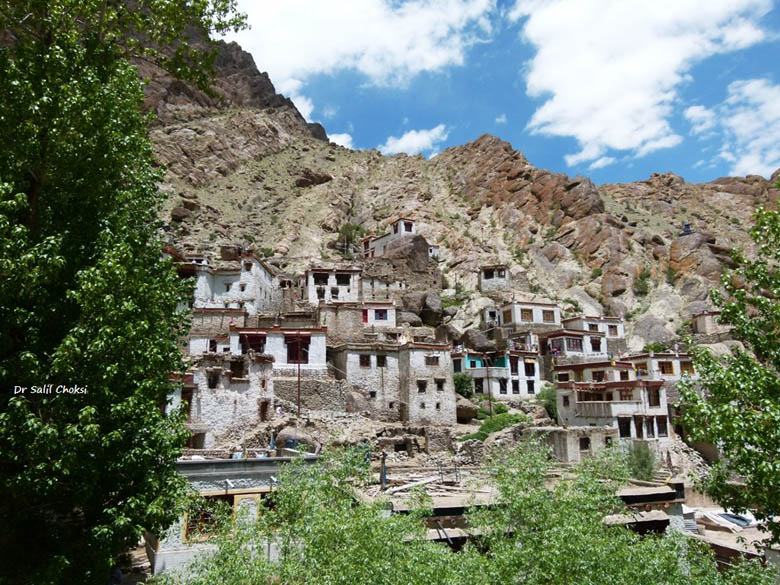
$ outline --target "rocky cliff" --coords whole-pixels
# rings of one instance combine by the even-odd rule
[[[155,70],[141,69],[148,79],[147,104],[161,120],[151,131],[159,159],[169,167],[164,188],[170,195],[163,212],[170,238],[191,250],[231,243],[253,245],[264,254],[279,256],[277,263],[289,272],[299,271],[312,261],[341,259],[335,245],[340,227],[349,223],[380,234],[398,215],[414,215],[420,233],[440,246],[444,286],[467,292],[449,324],[461,331],[477,324],[478,310],[503,297],[539,295],[557,300],[573,312],[620,315],[628,320],[629,347],[639,349],[648,341],[670,339],[691,314],[706,307],[709,288],[716,285],[734,247],[750,248],[748,233],[752,214],[757,205],[774,205],[780,196],[776,186],[780,170],[768,181],[758,176],[722,179],[695,185],[673,174],[655,174],[645,181],[597,186],[585,177],[570,177],[535,168],[522,154],[495,136],[485,135],[466,145],[451,148],[428,160],[420,156],[383,156],[376,151],[352,151],[328,142],[322,126],[307,124],[290,101],[276,93],[267,75],[257,70],[250,56],[234,44],[221,46],[215,86],[223,98],[211,98]],[[512,275],[512,286],[492,299],[477,292],[477,270],[480,265],[506,263]],[[681,235],[685,221],[690,222],[692,234]]]

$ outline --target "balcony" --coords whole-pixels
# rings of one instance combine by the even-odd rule
[[[637,400],[629,401],[595,401],[577,402],[575,409],[576,416],[582,418],[614,418],[620,416],[632,416],[639,413],[641,409],[641,402]]]

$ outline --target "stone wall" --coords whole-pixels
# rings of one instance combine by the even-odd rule
[[[401,411],[401,419],[414,423],[443,424],[454,424],[456,420],[456,399],[452,377],[451,357],[448,350],[413,348],[404,348],[399,353],[400,387],[400,396],[403,403],[405,412]],[[438,365],[426,364],[426,356],[438,357]],[[419,381],[425,381],[425,390],[421,392],[418,385]],[[437,380],[443,381],[442,389],[438,390]]]
[[[348,395],[352,388],[351,384],[345,380],[338,380],[326,378],[322,379],[305,379],[301,378],[301,407],[310,410],[332,410],[344,412],[346,408]],[[278,398],[297,405],[298,382],[296,377],[276,377],[274,381],[274,394]]]

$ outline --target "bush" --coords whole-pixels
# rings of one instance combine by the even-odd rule
[[[632,477],[644,481],[648,481],[652,478],[655,471],[655,457],[646,442],[636,441],[631,444],[628,450],[628,457],[630,470]]]
[[[547,382],[537,396],[537,399],[545,409],[548,415],[552,420],[557,422],[557,395],[555,387]]]
[[[453,380],[456,393],[468,399],[471,399],[473,395],[472,389],[472,379],[470,375],[463,373],[458,373],[453,376]]]
[[[666,270],[666,281],[670,286],[674,286],[681,275],[676,271],[669,266]]]
[[[633,286],[633,290],[636,295],[641,296],[646,296],[649,291],[649,281],[651,274],[649,268],[645,267],[634,281]]]
[[[522,414],[511,414],[506,412],[501,414],[496,414],[491,418],[486,418],[480,427],[478,432],[459,437],[458,441],[463,441],[471,439],[476,439],[482,441],[490,434],[504,429],[520,422],[527,421],[529,418]],[[488,412],[483,409],[479,409],[487,416]]]
[[[493,406],[493,410],[494,414],[504,414],[508,412],[508,408],[505,404],[499,403],[495,403]]]
[[[591,275],[591,279],[595,279],[603,275],[603,271],[601,267],[597,267],[597,268],[592,269]]]
[[[660,352],[658,353],[665,351],[666,347],[663,343],[659,342],[652,342],[645,345],[642,352],[655,352],[653,353]]]

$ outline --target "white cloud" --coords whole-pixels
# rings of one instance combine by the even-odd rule
[[[612,157],[605,156],[598,159],[589,165],[589,169],[593,170],[594,169],[602,168],[612,164],[616,162],[616,158]]]
[[[327,119],[331,119],[335,117],[338,113],[338,107],[329,105],[322,108],[322,113],[323,117]]]
[[[328,137],[330,141],[347,148],[353,149],[353,137],[348,133],[339,133],[335,134],[329,134]]]
[[[252,29],[228,36],[252,54],[259,68],[268,72],[274,84],[284,83],[288,78],[303,79],[312,74],[331,73],[340,69],[353,69],[367,76],[374,85],[402,85],[417,73],[463,64],[465,50],[483,35],[488,35],[492,29],[489,18],[493,15],[495,0],[411,0],[404,2],[389,0],[327,0],[288,0],[273,3],[241,0],[238,7],[247,14]]]
[[[616,0],[518,0],[509,15],[510,20],[525,19],[522,31],[525,40],[536,47],[536,54],[527,65],[527,94],[546,100],[535,112],[527,127],[535,134],[575,137],[581,150],[564,157],[568,165],[608,160],[610,151],[626,151],[637,157],[679,144],[682,139],[673,129],[669,120],[678,101],[678,87],[691,81],[689,71],[695,63],[715,54],[742,49],[763,40],[766,36],[759,26],[758,20],[772,8],[771,0],[658,0],[651,2]]]
[[[310,122],[312,121],[311,116],[314,109],[314,105],[311,99],[305,96],[300,92],[303,85],[302,81],[292,78],[288,78],[277,86],[277,91],[289,97],[293,102],[303,117]]]
[[[723,133],[724,142],[719,156],[731,163],[730,175],[758,174],[768,177],[780,166],[780,84],[774,84],[766,79],[735,80],[728,88],[728,98],[718,108],[718,116]]]
[[[497,124],[506,124],[508,120],[507,121],[507,117],[505,113],[502,113],[501,115],[495,118],[494,122]]]
[[[698,105],[687,108],[683,113],[685,118],[691,123],[692,127],[691,132],[694,134],[700,134],[713,128],[716,122],[715,113],[711,110],[703,106]]]
[[[384,154],[393,154],[400,153],[415,154],[427,152],[429,156],[438,152],[438,147],[440,143],[447,139],[448,133],[446,126],[442,123],[433,128],[425,130],[409,130],[400,137],[390,136],[383,145],[377,147]]]

